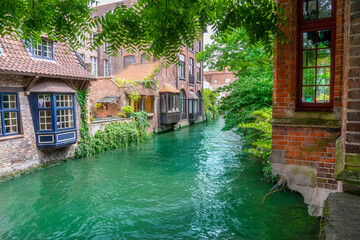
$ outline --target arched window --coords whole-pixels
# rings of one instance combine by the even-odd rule
[[[180,103],[181,115],[181,119],[186,119],[186,94],[184,90],[182,89],[180,92]]]
[[[198,113],[201,114],[202,110],[201,111],[202,101],[202,96],[200,91],[197,92],[198,102]]]
[[[135,56],[133,55],[128,55],[130,56],[125,56],[124,59],[124,68],[133,63],[135,63]]]

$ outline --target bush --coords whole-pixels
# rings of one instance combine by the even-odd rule
[[[271,152],[272,136],[272,129],[270,121],[272,117],[272,108],[262,108],[264,109],[253,111],[251,116],[255,118],[255,122],[239,124],[238,127],[246,129],[252,129],[257,131],[257,134],[249,135],[252,141],[252,145],[253,147],[245,151],[250,153],[261,160],[263,165],[263,173],[264,177],[263,180],[273,183],[277,181],[277,176],[272,175],[271,170],[270,156]]]
[[[130,106],[128,105],[124,107],[123,106],[122,111],[126,114],[130,114],[134,112],[133,108]]]
[[[140,143],[149,139],[152,135],[147,133],[147,129],[150,125],[147,121],[147,114],[144,112],[138,112],[131,116],[133,120],[132,122],[117,122],[106,125],[104,131],[99,131],[93,136],[89,135],[81,139],[75,153],[76,158],[86,157],[109,150],[128,146]]]

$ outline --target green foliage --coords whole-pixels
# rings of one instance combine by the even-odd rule
[[[88,91],[80,90],[77,91],[77,95],[76,97],[78,102],[80,106],[80,133],[81,139],[85,139],[89,137],[90,133],[88,118],[88,108],[87,103]]]
[[[282,11],[272,0],[200,0],[196,1],[182,0],[138,0],[132,7],[128,8],[121,4],[113,11],[109,11],[103,16],[97,17],[92,19],[90,6],[93,0],[1,0],[0,5],[0,32],[1,36],[12,33],[26,40],[34,39],[39,40],[41,35],[45,34],[51,39],[63,42],[69,41],[72,46],[81,46],[77,36],[83,40],[87,37],[83,34],[83,30],[89,35],[91,28],[97,28],[100,24],[102,30],[94,39],[94,43],[91,48],[96,49],[105,42],[110,44],[109,52],[116,55],[122,47],[128,52],[134,52],[138,50],[146,52],[148,56],[154,56],[159,59],[163,58],[174,62],[177,61],[177,54],[183,46],[191,46],[196,39],[200,39],[201,34],[207,26],[213,26],[213,30],[216,34],[225,32],[241,26],[247,34],[251,43],[261,42],[267,47],[271,47],[273,43],[273,35],[281,36],[278,26],[284,21]]]
[[[122,111],[126,114],[130,114],[134,112],[134,109],[129,105],[125,106],[122,108]]]
[[[272,134],[272,129],[270,121],[272,117],[272,108],[262,108],[264,109],[254,111],[251,115],[255,118],[255,121],[250,123],[243,123],[238,125],[240,128],[256,130],[257,134],[250,135],[252,142],[253,147],[246,150],[245,151],[250,153],[256,157],[262,160],[264,180],[273,183],[277,181],[277,176],[272,175],[271,171],[270,156],[271,152]]]
[[[124,84],[128,84],[132,86],[137,86],[138,84],[138,82],[130,80],[118,78],[117,77],[116,81],[120,86],[121,88]]]
[[[80,46],[80,42],[77,36],[80,36],[80,38],[85,39],[84,31],[85,32],[89,33],[89,22],[91,22],[91,10],[88,6],[92,4],[94,0],[68,0],[64,1],[54,0],[2,0],[0,3],[0,37],[7,35],[11,35],[17,38],[30,42],[32,38],[35,42],[41,40],[41,35],[45,34],[49,38],[55,41],[67,42],[68,41],[74,46]]]
[[[204,89],[203,92],[203,103],[206,116],[206,118],[207,120],[216,118],[218,116],[219,112],[218,107],[216,102],[218,94],[215,92],[209,89]]]
[[[222,70],[226,67],[235,74],[238,80],[226,87],[221,88],[217,91],[223,91],[230,92],[229,96],[221,100],[220,105],[220,111],[226,112],[225,121],[225,130],[231,129],[242,123],[252,122],[253,118],[251,113],[264,107],[272,105],[272,76],[273,72],[272,59],[272,53],[262,44],[251,44],[251,40],[246,31],[242,29],[235,29],[233,32],[223,33],[213,38],[214,42],[210,46],[206,46],[204,51],[197,54],[197,59],[205,62],[206,66],[212,69]]]
[[[129,96],[129,98],[130,98],[132,102],[136,102],[137,100],[141,98],[141,97],[137,91],[136,92],[132,92]]]
[[[118,113],[117,116],[122,118],[126,118],[126,114],[124,113]]]
[[[104,131],[99,130],[94,136],[88,136],[87,138],[81,139],[75,153],[76,158],[86,157],[109,150],[116,149],[129,146],[134,145],[147,140],[151,137],[151,134],[148,134],[146,130],[149,126],[147,119],[147,114],[144,112],[139,112],[132,116],[133,121],[129,122],[117,122],[106,125]]]

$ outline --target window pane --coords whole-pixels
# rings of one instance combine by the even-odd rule
[[[330,78],[331,76],[330,71],[330,67],[326,67],[324,68],[318,68],[317,71],[317,85],[330,85]]]
[[[52,130],[52,126],[51,111],[49,110],[40,110],[39,113],[40,126],[40,130]]]
[[[143,54],[142,56],[141,54],[141,63],[146,63],[147,62],[146,55],[147,54]]]
[[[2,123],[1,115],[0,113],[0,135],[4,134],[2,132],[2,126],[1,121]]]
[[[134,63],[135,63],[135,56],[131,55],[132,56],[125,56],[124,59],[124,67],[126,67],[131,64]]]
[[[44,57],[51,58],[52,58],[52,43],[48,41],[44,41],[43,43],[44,49]]]
[[[310,32],[304,32],[303,35],[303,49],[314,49],[316,46],[316,32],[314,31]]]
[[[5,130],[5,134],[16,133],[18,133],[17,113],[18,112],[4,112],[4,116]]]
[[[330,100],[330,86],[318,86],[317,88],[316,101],[319,103],[328,103]]]
[[[12,95],[14,94],[10,95],[3,95],[3,108],[6,109],[14,109],[18,108],[15,106],[17,106],[16,101],[16,95]]]
[[[331,17],[332,4],[332,0],[318,0],[318,6],[319,10],[318,15],[318,19]]]
[[[49,94],[45,94],[47,95],[38,95],[38,107],[41,108],[50,108],[51,106],[51,99]]]
[[[315,87],[303,87],[302,98],[302,102],[307,103],[314,103],[315,101]]]
[[[330,66],[331,64],[331,49],[318,49],[317,56],[317,66]]]
[[[304,1],[303,6],[303,18],[306,22],[308,20],[312,20],[316,19],[316,1],[314,0],[310,0],[312,1]]]
[[[71,95],[56,95],[56,107],[73,107],[73,96]]]
[[[74,126],[73,114],[73,110],[69,109],[70,110],[57,110],[57,128],[60,129],[65,128],[69,128]]]
[[[315,50],[308,50],[303,52],[303,66],[306,67],[313,67],[315,66],[316,52]]]
[[[37,56],[42,57],[42,43],[38,43],[40,44],[36,44],[34,48],[34,55]]]
[[[331,30],[322,30],[317,32],[318,34],[317,47],[320,48],[330,48],[331,46]]]

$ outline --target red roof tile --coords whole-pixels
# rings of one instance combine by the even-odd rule
[[[35,75],[52,77],[63,78],[70,78],[88,80],[96,80],[96,78],[79,64],[79,62],[73,51],[69,48],[68,44],[58,42],[54,42],[53,46],[54,52],[54,60],[46,60],[33,58],[26,48],[23,41],[17,41],[8,36],[0,38],[0,47],[2,54],[0,54],[0,73],[19,73],[25,75]]]

